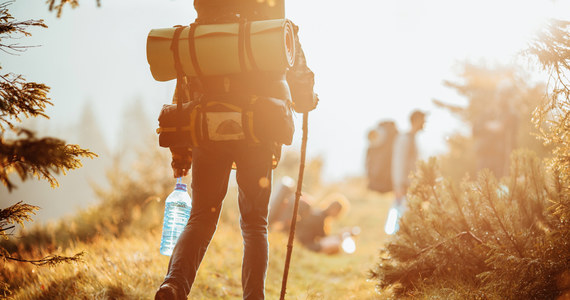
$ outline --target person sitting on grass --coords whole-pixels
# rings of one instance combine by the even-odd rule
[[[343,195],[339,193],[335,193],[327,196],[323,202],[326,204],[325,208],[320,208],[313,204],[315,202],[313,197],[309,194],[303,193],[299,200],[298,215],[296,227],[295,237],[303,246],[311,251],[328,254],[335,254],[340,252],[343,240],[348,236],[356,235],[358,230],[343,230],[337,234],[331,234],[331,221],[338,219],[348,211],[350,205],[348,199]],[[294,202],[294,194],[289,194],[286,203],[281,212],[273,212],[269,215],[275,216],[275,218],[270,218],[271,230],[289,231]]]

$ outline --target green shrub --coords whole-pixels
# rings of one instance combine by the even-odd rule
[[[420,164],[415,180],[409,192],[409,209],[402,218],[399,231],[387,244],[382,254],[381,261],[372,273],[372,277],[378,280],[380,289],[395,286],[397,293],[417,293],[417,287],[449,286],[462,286],[465,291],[486,295],[496,295],[503,299],[551,299],[560,293],[555,281],[570,267],[570,245],[567,241],[570,233],[563,220],[550,212],[556,189],[548,180],[541,163],[532,153],[518,152],[513,155],[510,176],[501,182],[488,170],[481,171],[476,180],[465,180],[460,184],[440,177],[435,159]]]

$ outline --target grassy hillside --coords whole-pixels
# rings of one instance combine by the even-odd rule
[[[77,242],[67,248],[55,249],[57,253],[71,255],[80,251],[86,251],[83,263],[63,265],[52,267],[36,267],[24,264],[7,262],[0,274],[9,285],[15,299],[67,299],[71,297],[83,299],[151,299],[164,276],[169,258],[158,253],[161,226],[155,226],[150,230],[131,230],[117,237],[113,235],[100,235],[87,243]],[[379,249],[386,237],[382,230],[391,195],[384,196],[366,191],[363,180],[355,179],[322,190],[322,196],[332,192],[343,192],[351,202],[351,209],[343,218],[334,224],[333,230],[347,226],[361,226],[362,232],[357,238],[357,248],[354,254],[325,255],[311,252],[295,243],[287,288],[287,299],[385,299],[375,291],[375,282],[368,280],[368,273],[375,263]],[[235,196],[235,188],[231,188],[225,201],[221,220],[212,243],[200,268],[197,280],[190,295],[190,299],[241,299],[241,271],[242,241],[238,224],[238,214]],[[271,232],[269,237],[270,247],[270,259],[266,287],[267,299],[279,299],[287,239],[286,233]],[[21,255],[37,257],[47,254],[31,250]],[[148,216],[161,214],[142,214]]]

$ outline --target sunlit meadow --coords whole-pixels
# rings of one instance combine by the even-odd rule
[[[40,267],[9,261],[1,273],[9,284],[15,299],[122,299],[150,299],[163,279],[169,258],[158,253],[161,232],[160,220],[152,220],[157,225],[149,231],[130,229],[132,234],[118,238],[104,234],[88,243],[78,241],[68,248],[50,248],[59,254],[70,255],[85,250],[84,261],[80,263],[64,264],[53,267]],[[368,273],[376,259],[378,250],[386,236],[382,230],[386,212],[392,198],[368,191],[362,178],[355,180],[326,189],[322,192],[343,192],[351,202],[351,208],[347,215],[333,225],[333,230],[348,226],[359,226],[363,231],[356,238],[356,251],[351,254],[326,255],[309,251],[295,242],[287,287],[287,299],[384,299],[375,289],[375,282],[368,280]],[[225,201],[221,221],[201,267],[189,299],[232,299],[241,298],[241,271],[242,241],[239,229],[235,190],[231,188]],[[270,247],[270,259],[266,287],[267,299],[277,299],[280,295],[288,235],[282,232],[271,232],[269,237]],[[41,257],[54,252],[36,250],[20,254],[26,257]],[[160,211],[148,215],[154,218],[161,218]]]

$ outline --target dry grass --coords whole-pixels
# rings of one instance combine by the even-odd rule
[[[14,299],[152,299],[155,290],[162,281],[169,259],[159,254],[160,227],[153,231],[119,239],[100,238],[89,244],[78,243],[62,252],[68,255],[81,251],[86,251],[84,263],[61,265],[53,268],[31,266],[19,263],[5,263],[0,274],[10,284]],[[382,229],[390,198],[367,192],[361,180],[338,185],[322,193],[341,191],[351,200],[352,207],[348,214],[334,226],[338,229],[347,226],[360,226],[363,230],[357,241],[357,251],[352,254],[326,255],[310,252],[295,243],[287,288],[287,299],[386,299],[375,291],[375,282],[367,280],[367,272],[377,261],[377,251],[386,237]],[[231,192],[225,202],[222,220],[199,271],[190,299],[241,299],[241,272],[242,240],[239,231],[236,205]],[[273,231],[270,235],[270,259],[266,287],[267,299],[279,299],[286,250],[287,236],[283,233]],[[26,253],[31,256],[40,256],[47,253]]]

